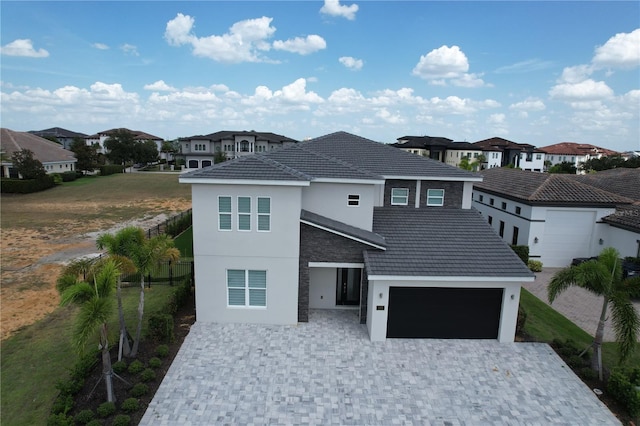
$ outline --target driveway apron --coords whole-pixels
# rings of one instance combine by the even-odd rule
[[[397,424],[434,425],[619,425],[618,420],[597,397],[545,343],[502,343],[486,340],[397,339],[375,343],[369,342],[366,326],[359,324],[355,311],[311,310],[309,322],[293,326],[195,323],[141,421],[141,425],[281,424],[356,425],[393,425]]]

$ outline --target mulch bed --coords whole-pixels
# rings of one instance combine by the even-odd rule
[[[140,409],[132,413],[126,413],[130,416],[132,425],[139,424],[149,404],[153,398],[163,379],[170,367],[192,325],[195,321],[195,302],[193,292],[174,317],[174,342],[167,344],[169,351],[168,357],[162,358],[162,365],[155,370],[156,379],[145,383],[149,388],[149,393],[139,398]],[[70,415],[75,415],[84,410],[89,409],[96,413],[97,408],[107,400],[106,388],[104,381],[100,381],[102,374],[102,367],[101,358],[99,358],[95,368],[85,382],[84,388],[77,395],[74,407]],[[157,356],[156,349],[161,343],[148,339],[141,342],[138,353],[135,359],[147,366],[150,359]],[[126,399],[131,397],[130,393],[131,385],[125,383],[114,376],[113,385],[117,408]],[[118,375],[132,384],[141,383],[137,374],[131,374],[126,371]],[[116,414],[123,414],[119,409],[115,414],[103,420],[103,425],[110,425]],[[117,361],[117,343],[112,351],[112,362]],[[134,359],[124,359],[128,364]]]

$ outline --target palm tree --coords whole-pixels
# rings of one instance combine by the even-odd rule
[[[589,346],[594,348],[594,355],[592,359],[592,368],[598,372],[600,380],[603,380],[601,345],[603,341],[605,323],[607,319],[607,310],[610,305],[613,324],[621,363],[625,361],[635,348],[640,328],[640,318],[631,301],[631,297],[640,295],[640,277],[624,278],[618,251],[613,248],[609,247],[602,250],[597,259],[570,266],[559,271],[553,276],[548,288],[548,299],[551,304],[560,293],[572,286],[578,286],[604,298],[599,321],[593,343]]]
[[[145,275],[150,274],[154,267],[159,263],[163,261],[175,261],[179,259],[180,255],[179,250],[175,247],[173,239],[166,234],[162,234],[146,240],[142,244],[132,247],[132,251],[129,255],[136,266],[141,276],[140,284],[141,288],[138,310],[138,323],[133,345],[130,356],[135,357],[137,353],[141,336],[144,311],[144,293],[145,283],[144,279]]]
[[[137,245],[144,244],[145,240],[144,232],[141,228],[135,227],[126,227],[114,234],[103,234],[99,236],[96,242],[98,248],[102,250],[105,248],[109,256],[117,262],[122,273],[132,273],[138,269],[129,257]],[[121,277],[118,275],[117,288],[117,294],[118,314],[120,330],[118,360],[121,360],[122,356],[130,357],[131,349],[123,311],[121,291]]]
[[[115,289],[119,271],[114,261],[108,260],[102,264],[92,277],[92,283],[77,280],[74,284],[67,287],[62,293],[61,302],[63,306],[72,303],[80,305],[80,311],[76,319],[74,335],[74,343],[81,354],[89,338],[99,329],[99,342],[102,354],[103,376],[106,385],[107,401],[114,402],[115,396],[113,391],[112,378],[113,374],[109,349],[108,332],[107,323],[113,311],[113,293]]]

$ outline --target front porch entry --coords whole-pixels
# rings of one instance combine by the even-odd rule
[[[362,294],[362,288],[363,264],[358,264],[346,263],[342,264],[336,263],[314,263],[309,265],[309,309],[332,309],[355,310],[359,311],[361,303],[367,303]]]

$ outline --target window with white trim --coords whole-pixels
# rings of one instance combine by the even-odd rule
[[[235,270],[229,269],[227,272],[227,294],[228,306],[233,307],[266,307],[266,271],[262,270]]]
[[[359,206],[360,196],[359,194],[349,194],[348,197],[348,206]]]
[[[271,199],[267,197],[257,197],[257,230],[260,232],[266,232],[270,231],[270,213],[271,215],[270,203]]]
[[[392,188],[391,193],[391,205],[408,205],[409,189],[405,188]]]
[[[428,189],[427,192],[427,206],[443,206],[444,202],[444,189]]]
[[[251,197],[238,197],[237,201],[238,223],[238,230],[243,231],[251,231]]]
[[[230,231],[232,228],[232,202],[230,196],[219,196],[218,199],[219,223],[219,230],[226,230]]]

